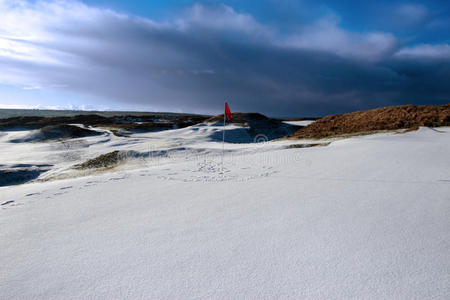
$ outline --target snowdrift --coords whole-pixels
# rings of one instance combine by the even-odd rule
[[[73,125],[52,125],[50,126],[46,126],[34,132],[32,132],[25,136],[26,137],[10,140],[14,143],[29,142],[42,142],[52,140],[56,140],[77,138],[100,135],[104,133]]]

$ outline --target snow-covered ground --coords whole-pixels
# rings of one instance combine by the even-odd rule
[[[314,122],[316,121],[314,120],[304,120],[300,121],[284,121],[284,123],[292,125],[301,126],[305,126],[309,125]]]
[[[387,133],[332,140],[328,146],[304,147],[300,145],[319,141],[276,141],[260,144],[225,144],[224,170],[221,166],[222,144],[216,139],[222,128],[203,124],[182,129],[135,135],[128,138],[114,136],[106,131],[103,135],[62,142],[34,143],[9,143],[27,132],[9,132],[0,135],[0,157],[3,165],[26,164],[51,164],[51,170],[39,178],[79,176],[71,179],[52,180],[0,188],[0,299],[385,299],[450,299],[450,128],[426,129],[401,134]],[[74,173],[69,166],[114,150],[132,150],[150,155],[138,156],[108,172]],[[229,125],[227,134],[237,134],[239,129]]]

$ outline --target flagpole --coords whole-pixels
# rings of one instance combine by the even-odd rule
[[[222,151],[222,172],[223,174],[223,169],[224,153],[224,144],[225,132],[225,128],[226,118],[225,109],[224,112],[223,127],[223,136]]]

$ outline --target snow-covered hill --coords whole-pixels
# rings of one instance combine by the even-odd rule
[[[340,139],[313,141],[286,140],[263,143],[226,143],[222,169],[221,127],[201,124],[182,129],[118,137],[105,130],[99,135],[77,139],[39,143],[10,143],[31,133],[13,130],[0,135],[0,155],[4,169],[50,169],[38,177],[47,180],[20,185],[0,187],[0,299],[371,299],[449,299],[450,292],[450,127],[426,128],[400,134],[394,132]],[[133,154],[115,168],[106,170],[74,170],[71,166],[116,150]],[[241,127],[230,124],[225,135],[238,134]]]

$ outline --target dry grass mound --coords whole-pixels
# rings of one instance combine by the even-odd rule
[[[439,106],[430,105],[422,106],[407,105],[387,107],[338,115],[333,115],[322,118],[311,124],[298,130],[289,136],[296,138],[322,138],[342,135],[366,133],[383,130],[410,129],[416,129],[420,126],[434,127],[445,126],[450,126],[450,104],[446,104]]]
[[[119,151],[114,151],[109,153],[103,154],[92,159],[88,160],[85,162],[74,166],[75,169],[83,170],[84,169],[110,168],[116,166],[125,159],[125,155],[126,153]]]

